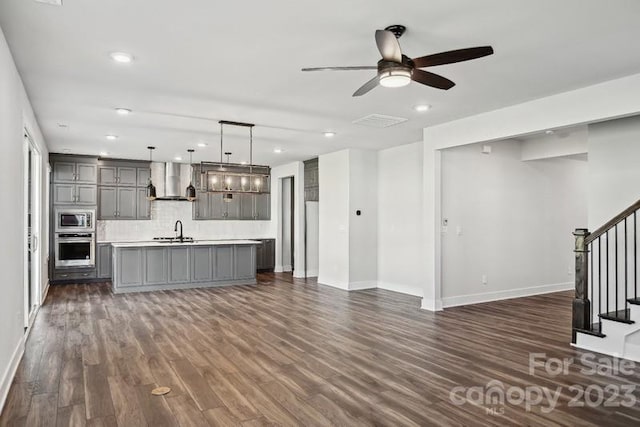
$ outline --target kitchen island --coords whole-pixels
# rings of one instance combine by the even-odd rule
[[[118,293],[222,286],[256,284],[256,246],[262,242],[250,240],[201,240],[190,242],[164,242],[160,241],[112,243],[113,282],[113,292]]]

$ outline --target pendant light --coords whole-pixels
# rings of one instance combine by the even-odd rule
[[[190,173],[190,182],[187,188],[186,189],[186,196],[187,200],[192,202],[197,199],[196,198],[196,190],[194,186],[192,184],[192,174],[193,176],[192,170]],[[189,164],[190,168],[191,169],[192,161],[192,154],[194,151],[194,149],[188,149],[190,162]]]
[[[150,175],[149,182],[146,188],[146,198],[151,201],[156,199],[156,189],[152,182],[151,175],[150,173]],[[150,153],[150,167],[151,169],[152,159],[152,154],[155,147],[151,146],[147,147]]]
[[[224,176],[224,181],[225,189],[228,190],[232,190],[231,185],[232,184],[230,176]],[[223,194],[223,201],[229,203],[233,201],[233,193],[227,193]],[[233,154],[230,152],[225,152],[224,154],[226,155],[227,159],[227,164],[230,164],[230,156]]]

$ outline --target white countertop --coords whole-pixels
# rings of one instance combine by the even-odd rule
[[[146,247],[169,246],[183,246],[206,245],[242,245],[261,244],[262,242],[254,240],[197,240],[192,242],[187,242],[179,243],[181,242],[158,241],[148,241],[126,242],[111,242],[113,247]],[[111,243],[109,242],[97,242],[100,243]]]

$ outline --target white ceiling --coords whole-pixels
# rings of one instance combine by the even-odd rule
[[[62,8],[27,0],[1,0],[0,23],[11,48],[41,126],[51,150],[93,154],[105,151],[116,157],[147,158],[146,145],[157,145],[154,160],[168,160],[192,147],[198,149],[193,160],[218,160],[219,133],[217,119],[255,122],[255,163],[276,165],[348,147],[379,149],[420,140],[423,127],[640,72],[640,2],[636,0],[555,0],[521,1],[507,0],[319,1],[281,0],[242,2],[139,0],[65,0]],[[350,95],[374,74],[369,71],[302,73],[299,68],[332,65],[375,65],[379,57],[374,40],[374,31],[391,24],[405,24],[409,29],[399,42],[410,58],[447,50],[489,44],[495,48],[494,56],[430,69],[458,83],[448,92],[415,84],[399,89],[378,88],[358,99]],[[383,130],[353,125],[351,121],[373,113],[404,117],[409,121]],[[234,152],[232,161],[248,160],[246,130],[229,130],[224,149]],[[115,64],[108,56],[113,51],[131,52],[137,59],[130,65]],[[411,108],[418,103],[432,104],[433,110],[419,114]],[[134,112],[128,118],[116,115],[115,107],[131,108]],[[327,129],[338,133],[330,140],[321,134]],[[106,141],[105,134],[120,135],[116,142]],[[202,150],[196,147],[198,141],[210,144]],[[273,148],[283,148],[283,154],[273,154]]]

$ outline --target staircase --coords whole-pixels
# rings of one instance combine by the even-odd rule
[[[575,295],[573,302],[573,333],[572,342],[574,347],[640,362],[640,299],[638,295],[638,275],[640,268],[637,263],[638,231],[637,220],[640,200],[592,233],[585,229],[575,229],[574,235],[576,240],[575,249],[576,274]]]

